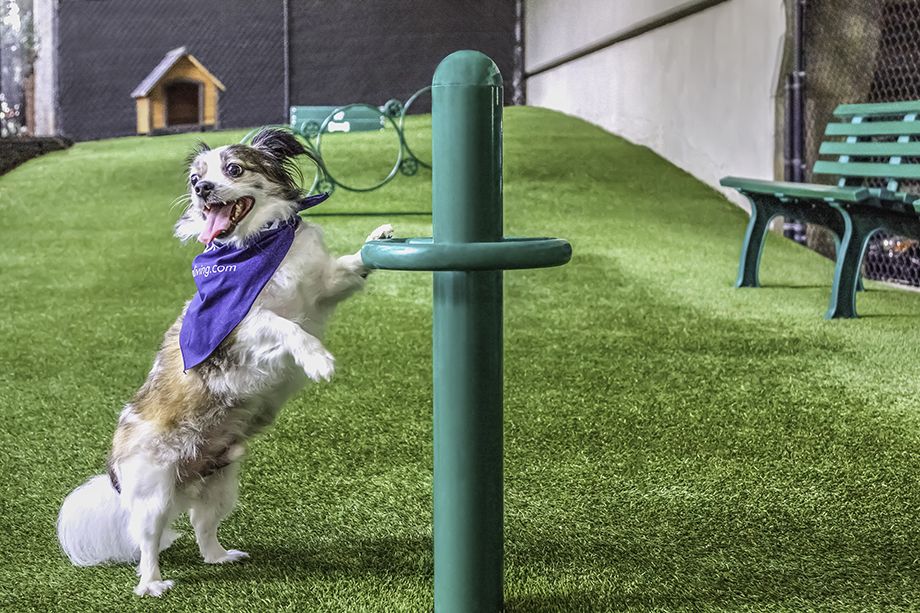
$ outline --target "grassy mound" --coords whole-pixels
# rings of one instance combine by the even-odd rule
[[[505,116],[505,234],[570,238],[576,253],[568,267],[506,273],[506,597],[509,611],[706,610],[864,610],[889,606],[909,608],[920,601],[920,504],[919,333],[920,296],[872,285],[860,298],[861,320],[824,322],[833,263],[775,236],[768,241],[761,290],[732,290],[745,215],[713,191],[645,149],[582,122],[543,110],[512,107]],[[16,611],[81,610],[177,610],[425,611],[431,608],[431,277],[424,273],[378,273],[364,294],[342,305],[326,341],[339,365],[334,382],[309,388],[287,405],[275,427],[253,443],[244,469],[241,504],[220,530],[224,544],[251,552],[252,561],[228,568],[201,565],[190,531],[161,557],[164,575],[178,584],[161,602],[140,602],[130,591],[136,580],[131,567],[72,568],[58,551],[53,527],[61,500],[74,486],[102,469],[117,413],[145,377],[162,334],[193,290],[188,264],[199,247],[177,245],[170,232],[179,211],[168,206],[184,186],[183,157],[199,134],[83,143],[30,162],[0,178],[0,471],[0,606]],[[401,236],[430,236],[430,180],[425,171],[368,194],[338,193],[313,214],[334,253],[355,251],[369,230],[389,220]],[[357,160],[376,146],[373,135],[347,135]],[[410,137],[422,142],[431,125],[423,117],[411,124]],[[206,135],[212,145],[237,140],[243,132]]]

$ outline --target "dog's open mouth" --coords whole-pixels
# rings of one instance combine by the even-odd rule
[[[244,196],[238,199],[228,202],[207,203],[204,207],[204,213],[206,218],[204,230],[199,234],[198,239],[201,243],[208,244],[216,238],[229,235],[236,227],[239,222],[246,217],[253,207],[254,199],[249,196]]]

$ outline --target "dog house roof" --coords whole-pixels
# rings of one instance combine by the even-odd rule
[[[159,63],[144,79],[135,89],[131,94],[133,98],[141,98],[149,95],[151,91],[175,64],[181,59],[185,57],[223,92],[226,89],[220,80],[209,71],[192,55],[187,50],[185,46],[181,46],[168,52]]]

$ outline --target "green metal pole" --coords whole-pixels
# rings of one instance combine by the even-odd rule
[[[434,594],[436,613],[499,612],[503,607],[503,474],[502,341],[502,271],[434,272],[433,358],[434,370]],[[477,51],[459,51],[445,58],[434,73],[432,92],[433,134],[433,239],[435,244],[501,241],[503,233],[501,124],[502,102],[502,77],[492,60]]]
[[[367,242],[360,251],[366,267],[398,270],[434,270],[434,596],[436,613],[492,613],[503,609],[503,546],[502,269],[559,266],[569,261],[573,251],[566,240],[551,238],[503,238],[502,186],[502,78],[496,66],[487,56],[475,51],[458,51],[444,59],[435,72],[432,88],[433,140],[433,237]]]

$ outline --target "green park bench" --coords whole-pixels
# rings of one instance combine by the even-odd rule
[[[830,304],[825,318],[856,318],[856,293],[860,284],[861,266],[869,238],[878,231],[920,239],[920,194],[908,194],[903,183],[920,181],[920,100],[889,103],[839,105],[832,114],[838,121],[829,122],[813,169],[813,175],[831,175],[839,178],[836,185],[779,182],[731,177],[722,178],[721,185],[736,189],[748,199],[751,205],[751,216],[744,238],[736,287],[758,287],[760,259],[767,230],[772,219],[781,216],[823,226],[833,233],[836,244],[836,265]]]

